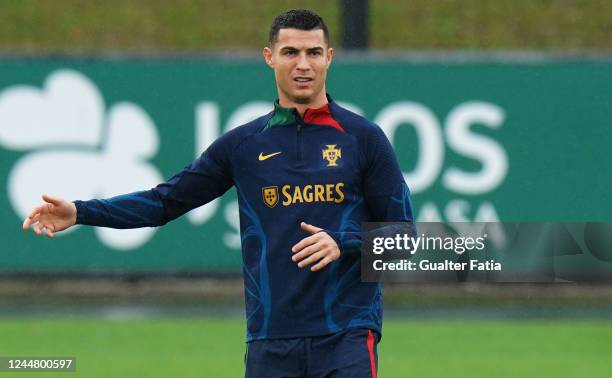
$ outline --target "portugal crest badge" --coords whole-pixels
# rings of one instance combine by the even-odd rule
[[[323,159],[327,160],[328,164],[327,166],[329,167],[333,166],[337,166],[337,160],[341,158],[341,149],[336,147],[335,143],[334,145],[326,145],[326,149],[322,150],[322,155]]]

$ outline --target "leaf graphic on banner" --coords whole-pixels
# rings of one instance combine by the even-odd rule
[[[104,104],[100,92],[90,80],[79,72],[68,70],[59,70],[49,75],[42,90],[26,86],[12,86],[0,93],[0,144],[10,150],[27,151],[13,166],[8,177],[8,196],[17,215],[22,219],[40,200],[40,195],[44,192],[71,199],[105,198],[133,191],[151,188],[162,180],[160,173],[148,160],[154,157],[160,147],[157,131],[152,119],[138,106],[127,102],[114,104],[105,115]],[[143,245],[154,235],[155,229],[118,230],[96,227],[96,235],[106,245],[112,248],[122,250],[134,249]]]

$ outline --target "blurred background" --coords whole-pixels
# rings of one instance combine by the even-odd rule
[[[77,356],[77,376],[90,377],[230,377],[243,376],[245,320],[235,191],[159,229],[119,231],[78,226],[50,241],[21,231],[21,221],[45,192],[74,200],[105,197],[151,187],[172,176],[226,131],[268,112],[276,95],[273,75],[260,58],[272,19],[292,7],[313,9],[326,20],[336,52],[327,85],[334,99],[380,125],[391,140],[412,193],[415,215],[419,221],[481,222],[563,222],[610,221],[612,170],[607,162],[612,141],[612,6],[604,0],[276,1],[164,1],[0,0],[0,179],[4,187],[0,200],[0,356]],[[385,319],[383,343],[379,344],[380,377],[487,377],[609,377],[612,367],[612,285],[612,250],[594,253],[580,246],[555,263],[568,269],[578,267],[599,280],[560,280],[554,284],[457,282],[456,276],[433,283],[402,282],[402,277],[390,277],[385,284]]]

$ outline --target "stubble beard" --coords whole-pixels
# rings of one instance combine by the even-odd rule
[[[304,105],[308,104],[313,101],[316,96],[314,93],[309,96],[305,95],[300,95],[302,96],[293,93],[289,90],[283,90],[281,89],[285,96],[287,98],[291,101],[297,104]]]
[[[295,97],[292,99],[295,103],[303,105],[308,104],[313,101],[313,98],[315,97]]]

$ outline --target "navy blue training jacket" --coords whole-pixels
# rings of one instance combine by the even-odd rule
[[[224,194],[232,186],[236,187],[239,204],[248,340],[324,335],[349,328],[369,328],[381,333],[382,319],[381,284],[360,282],[361,221],[413,221],[409,194],[392,147],[381,129],[364,118],[343,108],[329,98],[329,103],[320,109],[308,109],[302,119],[295,109],[284,109],[276,102],[274,111],[228,132],[215,141],[202,155],[169,180],[152,189],[105,199],[76,201],[78,224],[118,228],[157,227]],[[341,257],[320,271],[311,272],[309,268],[300,269],[292,259],[291,247],[309,235],[299,228],[302,221],[324,229],[335,239],[341,250]]]

